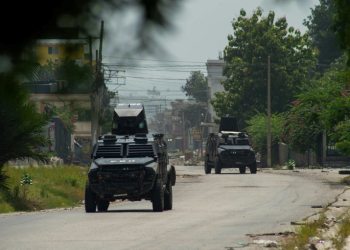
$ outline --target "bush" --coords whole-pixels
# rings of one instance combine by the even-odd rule
[[[289,170],[293,170],[295,167],[295,161],[291,159],[289,161],[285,163],[287,169]]]

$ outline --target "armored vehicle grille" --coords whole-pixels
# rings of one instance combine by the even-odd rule
[[[99,145],[96,152],[96,157],[112,158],[114,157],[116,158],[121,156],[122,154],[122,147],[121,145],[117,145],[113,144],[114,145]]]
[[[128,156],[133,156],[137,157],[144,156],[148,156],[153,157],[154,155],[154,153],[152,145],[148,144],[129,144],[128,152]]]
[[[140,170],[141,166],[139,165],[111,165],[107,166],[102,166],[102,171],[105,172],[109,172],[126,171],[136,171]]]

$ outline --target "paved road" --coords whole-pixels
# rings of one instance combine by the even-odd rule
[[[263,233],[278,232],[291,229],[290,221],[300,220],[318,210],[310,208],[314,205],[323,205],[333,201],[336,195],[340,193],[342,187],[336,188],[296,176],[284,175],[261,172],[254,174],[239,174],[236,169],[224,170],[221,175],[204,175],[203,167],[188,166],[186,167],[176,167],[178,177],[176,184],[173,188],[174,196],[174,203],[173,210],[160,213],[153,213],[151,203],[147,201],[137,202],[125,202],[111,205],[108,212],[87,214],[82,207],[69,210],[58,210],[10,215],[0,215],[0,249],[85,249],[224,249],[231,247],[238,248],[237,243],[253,242],[245,233]]]

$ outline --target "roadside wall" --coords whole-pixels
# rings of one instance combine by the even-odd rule
[[[290,153],[290,159],[292,159],[295,161],[296,165],[296,166],[303,167],[308,167],[308,155],[307,153],[303,154],[292,151]],[[279,164],[283,166],[288,160],[288,145],[287,145],[283,143],[279,143]],[[310,152],[310,166],[315,166],[319,165],[317,162],[317,158],[315,153],[314,152]]]
[[[47,164],[40,162],[30,158],[28,158],[25,160],[20,160],[10,161],[5,164],[11,166],[16,166],[20,167],[25,166],[56,166],[63,165],[64,163],[63,159],[62,159],[58,157],[53,157],[49,160],[51,161]]]

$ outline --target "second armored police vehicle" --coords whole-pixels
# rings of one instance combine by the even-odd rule
[[[169,166],[167,150],[167,145],[162,134],[148,134],[148,128],[144,108],[142,104],[137,103],[135,104],[117,104],[114,112],[112,134],[102,135],[94,147],[91,155],[92,161],[88,175],[85,191],[85,208],[86,212],[95,212],[97,207],[98,211],[106,211],[111,201],[122,200],[139,201],[143,199],[151,201],[153,206],[153,211],[171,210],[173,202],[172,193],[172,186],[174,186],[176,181],[176,175],[174,166]]]
[[[257,170],[256,160],[254,151],[251,145],[251,141],[247,134],[243,132],[239,132],[238,123],[236,117],[222,117],[218,133],[210,133],[207,139],[205,151],[205,163],[204,170],[206,174],[210,174],[213,167],[215,170],[215,174],[220,174],[223,167],[224,168],[239,168],[240,173],[246,173],[246,167],[249,167],[251,174],[256,174]]]

